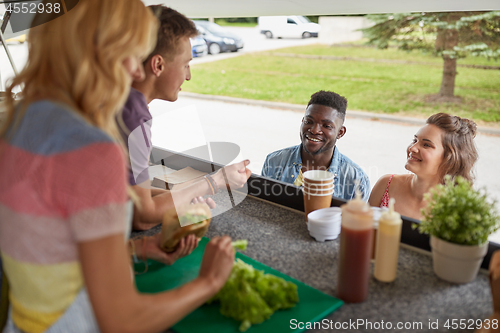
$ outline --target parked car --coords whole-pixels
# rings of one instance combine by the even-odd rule
[[[217,54],[221,52],[231,51],[236,52],[244,46],[243,40],[238,36],[230,32],[216,24],[211,22],[205,21],[193,20],[200,34],[204,39],[208,47],[208,54]]]
[[[275,38],[289,37],[302,38],[317,37],[320,30],[320,25],[315,23],[310,22],[308,18],[304,16],[264,16],[258,18],[258,26],[260,33],[265,35],[268,38],[277,37]]]
[[[204,38],[198,35],[198,36],[191,38],[190,39],[192,50],[192,54],[193,58],[195,57],[199,57],[204,56],[208,54],[208,48]]]

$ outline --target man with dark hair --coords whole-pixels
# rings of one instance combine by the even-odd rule
[[[225,175],[221,171],[184,184],[173,191],[151,188],[148,170],[150,153],[152,148],[151,139],[152,117],[147,106],[154,98],[172,102],[177,100],[179,92],[184,81],[191,79],[189,63],[192,59],[190,39],[198,34],[194,23],[189,19],[173,9],[161,5],[149,6],[160,20],[156,47],[144,62],[144,73],[139,77],[144,79],[134,81],[127,101],[121,113],[117,115],[117,121],[129,153],[130,162],[129,183],[140,201],[140,205],[135,207],[133,225],[134,229],[146,230],[162,222],[163,215],[170,208],[192,202],[205,202],[203,196],[214,194],[220,189],[226,189],[226,184],[236,189],[244,185],[251,173],[246,167],[248,160],[225,167]],[[213,208],[215,204],[211,199],[207,199],[206,203]],[[228,176],[226,182],[224,176]]]
[[[159,5],[149,6],[160,20],[160,27],[158,31],[156,47],[143,63],[146,77],[143,81],[133,83],[132,88],[143,94],[148,105],[154,99],[160,99],[170,101],[176,101],[183,82],[191,79],[189,63],[192,59],[192,52],[189,38],[194,37],[198,34],[196,27],[192,21],[183,15],[173,9]]]
[[[300,131],[301,144],[274,152],[267,156],[261,174],[267,177],[299,186],[303,185],[303,173],[309,170],[327,170],[334,174],[334,196],[348,200],[353,198],[355,194],[355,180],[359,180],[361,192],[364,200],[368,200],[370,189],[369,179],[362,169],[339,151],[335,145],[337,140],[343,137],[346,132],[344,122],[348,100],[336,93],[327,91],[320,91],[313,94],[307,106],[305,115],[302,120]]]

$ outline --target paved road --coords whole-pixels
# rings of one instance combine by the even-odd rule
[[[264,35],[260,34],[260,30],[256,27],[252,28],[238,27],[224,27],[229,31],[239,36],[243,39],[245,44],[243,48],[237,52],[222,53],[218,55],[208,55],[204,57],[196,58],[192,61],[193,66],[200,63],[219,60],[232,57],[238,56],[242,54],[254,52],[264,51],[281,48],[296,46],[309,45],[318,43],[318,38],[300,39],[302,38],[267,39]]]

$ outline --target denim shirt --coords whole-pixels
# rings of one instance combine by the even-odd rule
[[[357,178],[360,182],[360,189],[362,194],[363,200],[367,201],[370,193],[370,183],[368,178],[364,171],[347,157],[339,152],[339,148],[335,147],[333,156],[328,171],[334,174],[334,191],[333,196],[347,200],[354,198],[355,194],[355,181]],[[274,152],[268,155],[265,160],[261,174],[262,176],[293,184],[298,175],[302,167],[301,152],[301,144]]]

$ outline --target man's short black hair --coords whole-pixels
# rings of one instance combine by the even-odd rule
[[[178,51],[177,47],[180,39],[184,37],[194,37],[198,35],[198,32],[195,25],[192,20],[175,10],[166,6],[160,5],[151,5],[150,8],[159,20],[160,24],[157,37],[157,45],[144,62],[147,63],[154,55],[159,54],[172,61]]]
[[[307,107],[312,104],[327,106],[333,109],[337,110],[337,111],[342,119],[345,119],[345,117],[347,106],[347,99],[344,97],[334,92],[321,90],[317,92],[312,95]]]

